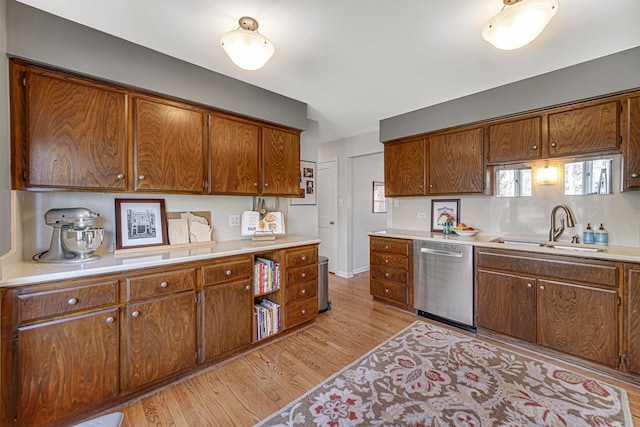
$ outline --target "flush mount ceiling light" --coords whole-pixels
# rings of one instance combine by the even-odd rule
[[[544,29],[556,13],[558,6],[558,0],[503,0],[504,8],[488,22],[483,29],[482,34],[483,38],[496,47],[503,50],[510,50],[517,49],[533,41]]]
[[[259,25],[257,21],[253,18],[245,16],[239,19],[239,28],[222,35],[221,42],[222,47],[231,60],[238,66],[246,70],[256,70],[265,65],[268,60],[272,57],[275,51],[273,44],[264,36],[257,31]]]

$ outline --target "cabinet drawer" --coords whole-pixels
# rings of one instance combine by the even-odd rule
[[[285,311],[286,321],[286,327],[288,328],[305,322],[314,319],[318,311],[318,302],[316,297],[313,297],[286,305]]]
[[[292,285],[287,285],[286,290],[286,302],[288,303],[297,300],[313,297],[317,296],[318,286],[317,281],[314,280],[301,283],[297,283]]]
[[[524,275],[534,275],[614,287],[618,287],[618,269],[615,264],[604,261],[589,260],[569,257],[556,257],[534,258],[532,254],[521,252],[496,252],[485,250],[479,250],[476,260],[477,267],[509,271]]]
[[[127,301],[156,296],[195,288],[195,269],[186,269],[177,271],[147,275],[133,278],[127,278]]]
[[[56,290],[30,293],[26,293],[18,296],[18,320],[20,323],[46,317],[65,314],[117,303],[117,281],[109,281],[107,282]]]
[[[287,269],[286,278],[286,284],[294,284],[303,281],[313,280],[317,279],[318,268],[317,264],[314,264],[306,266]]]
[[[408,257],[403,255],[387,253],[373,252],[371,255],[371,259],[370,261],[372,266],[381,266],[392,267],[401,269],[408,270]]]
[[[249,258],[230,262],[229,261],[201,268],[202,278],[202,284],[207,285],[243,279],[251,278],[252,274],[252,268],[253,264],[252,259]]]
[[[409,250],[410,242],[408,241],[387,239],[371,238],[371,250],[381,252],[400,254],[407,256],[409,255]]]
[[[371,277],[378,279],[389,280],[397,282],[404,284],[408,284],[408,276],[409,274],[407,270],[383,266],[371,266]]]
[[[317,264],[318,255],[317,254],[317,246],[295,250],[291,250],[286,252],[286,265],[288,268],[298,266],[312,264]]]
[[[405,304],[409,303],[408,286],[388,281],[370,280],[370,291],[373,296]]]

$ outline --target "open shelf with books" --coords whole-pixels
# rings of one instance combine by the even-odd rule
[[[258,341],[278,333],[282,331],[283,327],[282,318],[282,303],[284,299],[282,296],[282,276],[281,251],[271,251],[271,252],[256,254],[254,257],[253,285],[254,297],[254,312],[253,331],[254,341]]]

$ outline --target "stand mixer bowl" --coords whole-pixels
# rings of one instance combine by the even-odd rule
[[[101,246],[104,238],[104,228],[72,229],[63,228],[60,231],[62,245],[65,251],[71,253],[80,258],[86,258],[91,257],[93,253]]]

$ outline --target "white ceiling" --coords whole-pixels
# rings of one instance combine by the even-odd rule
[[[503,5],[502,0],[184,0],[19,0],[21,2],[183,60],[307,103],[309,107],[308,118],[318,121],[318,130],[312,138],[321,143],[377,130],[379,120],[631,48],[640,45],[640,0],[559,0],[558,12],[541,36],[528,46],[514,51],[500,51],[483,40],[481,34],[482,27]],[[219,39],[225,32],[238,28],[237,19],[245,15],[255,17],[260,23],[259,31],[275,44],[275,56],[259,71],[244,71],[230,62],[219,45]]]

